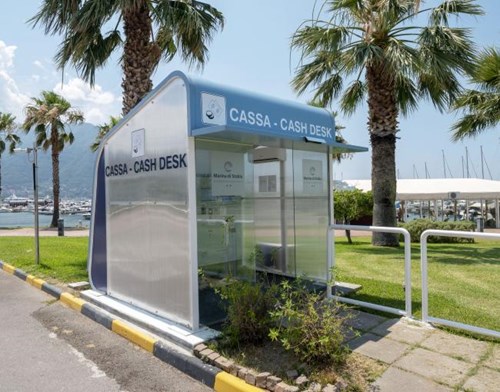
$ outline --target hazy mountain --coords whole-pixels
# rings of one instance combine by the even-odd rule
[[[91,124],[82,124],[71,128],[75,137],[74,143],[66,146],[60,156],[60,185],[62,198],[91,198],[92,192],[95,160],[96,154],[90,151],[90,147],[97,133],[97,127]],[[4,153],[1,159],[2,181],[2,194],[4,198],[14,193],[20,197],[33,195],[32,163],[28,159],[28,154],[24,152],[15,152],[14,154]],[[39,172],[39,194],[40,198],[47,196],[52,197],[52,163],[51,163],[50,149],[47,151],[39,150],[38,160]],[[20,131],[22,142],[21,148],[32,147],[34,139],[34,132],[32,131],[27,135]]]

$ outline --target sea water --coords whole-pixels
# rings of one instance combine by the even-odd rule
[[[31,212],[20,212],[12,213],[8,212],[6,213],[0,213],[0,228],[30,227],[34,227],[34,214]],[[73,215],[60,215],[60,219],[64,219],[64,227],[89,227],[90,221],[84,219],[81,214],[75,214]],[[39,224],[41,228],[50,226],[52,215],[39,215]]]

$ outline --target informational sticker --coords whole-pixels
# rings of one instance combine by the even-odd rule
[[[132,157],[140,157],[144,155],[145,153],[145,131],[144,129],[140,129],[132,132],[131,137],[131,149]]]
[[[243,196],[244,192],[244,159],[243,154],[226,152],[219,152],[212,154],[211,163],[212,195],[215,196]]]
[[[304,193],[311,194],[317,194],[323,192],[323,172],[322,168],[323,164],[321,160],[303,159],[302,169],[303,171],[303,189]]]
[[[206,124],[217,125],[226,125],[226,102],[225,97],[206,93],[201,93],[202,113],[202,122]]]

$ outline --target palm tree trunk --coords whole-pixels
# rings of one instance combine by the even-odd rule
[[[158,50],[153,50],[157,47],[150,42],[152,27],[152,23],[148,8],[144,1],[144,3],[136,7],[125,10],[123,13],[125,40],[122,66],[124,77],[122,82],[123,94],[124,92],[122,110],[124,116],[152,89],[151,76],[155,62],[159,59]]]
[[[52,171],[53,193],[53,213],[51,222],[50,227],[57,227],[60,214],[59,213],[60,190],[59,173],[59,158],[58,137],[58,133],[52,129],[51,131],[52,133],[51,137],[52,141],[52,151],[51,155],[52,161]]]
[[[393,227],[397,226],[395,205],[396,193],[396,166],[395,159],[396,135],[398,124],[398,112],[394,90],[394,82],[391,75],[386,75],[382,63],[367,67],[368,95],[370,140],[372,148],[372,172],[371,176],[373,199],[373,225]],[[372,233],[372,244],[382,246],[399,246],[398,235],[386,233]]]

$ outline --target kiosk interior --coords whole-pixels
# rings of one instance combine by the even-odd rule
[[[98,153],[94,191],[94,202],[89,253],[89,276],[93,289],[100,293],[195,330],[209,322],[213,304],[203,298],[199,276],[200,270],[208,277],[225,277],[254,280],[259,270],[291,277],[304,275],[325,283],[328,273],[326,232],[331,219],[331,153],[336,150],[355,152],[367,149],[336,143],[334,119],[326,110],[268,98],[190,78],[179,72],[173,72],[109,133]]]

